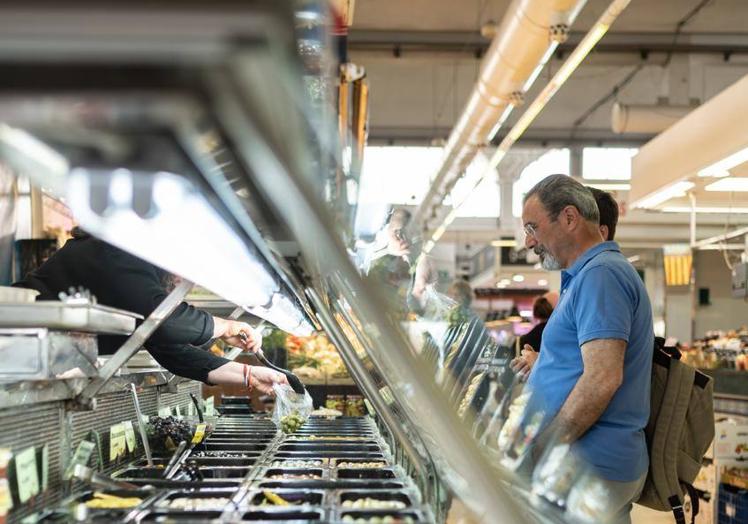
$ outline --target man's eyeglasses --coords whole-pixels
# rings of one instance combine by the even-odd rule
[[[524,231],[527,236],[530,236],[535,237],[537,232],[537,227],[535,224],[529,223],[524,225]]]

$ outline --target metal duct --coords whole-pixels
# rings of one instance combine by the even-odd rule
[[[465,107],[450,135],[445,147],[444,160],[425,198],[415,213],[416,222],[422,224],[432,209],[438,206],[481,148],[489,141],[492,130],[499,122],[502,115],[509,107],[521,104],[523,95],[534,81],[543,59],[548,57],[558,44],[566,39],[569,26],[587,0],[514,0],[508,9],[482,62],[480,75]]]
[[[632,133],[655,134],[660,133],[692,111],[695,107],[687,106],[643,105],[627,105],[616,103],[612,107],[611,122],[612,130],[616,133]]]

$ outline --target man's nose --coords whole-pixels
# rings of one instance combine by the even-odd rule
[[[526,234],[525,237],[525,248],[529,250],[530,249],[534,248],[534,246],[538,244],[537,243],[536,239],[532,235]]]

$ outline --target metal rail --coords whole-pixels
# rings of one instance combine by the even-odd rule
[[[76,397],[75,401],[78,405],[87,409],[95,408],[95,397],[122,366],[141,348],[144,343],[182,301],[187,294],[193,287],[193,283],[187,280],[182,280],[130,336],[125,342],[100,370],[99,376],[94,378],[84,390]]]

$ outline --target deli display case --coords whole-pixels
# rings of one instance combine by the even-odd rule
[[[606,501],[588,471],[571,465],[563,449],[550,453],[535,476],[522,474],[536,420],[525,412],[526,394],[509,366],[514,341],[499,344],[480,321],[434,290],[428,258],[418,253],[418,239],[404,214],[393,212],[384,222],[382,238],[396,240],[402,251],[365,243],[354,231],[356,168],[341,146],[337,63],[329,54],[326,3],[257,1],[151,5],[147,2],[123,2],[105,10],[80,1],[62,15],[44,2],[5,3],[0,10],[0,163],[65,201],[85,231],[185,279],[154,314],[141,323],[125,345],[93,373],[69,376],[59,370],[39,381],[11,381],[0,386],[0,446],[13,453],[0,486],[8,523],[32,516],[41,521],[201,522],[206,521],[444,522],[457,500],[480,522],[603,522]],[[216,417],[209,402],[194,409],[201,385],[176,379],[161,369],[121,370],[172,307],[185,297],[194,283],[247,312],[297,336],[324,330],[366,400],[366,417],[311,417],[293,434],[280,433],[266,415],[234,414]],[[185,422],[190,431],[181,450],[144,454],[151,430],[164,420]],[[348,149],[362,152],[366,89],[358,88],[356,133],[345,133]]]

